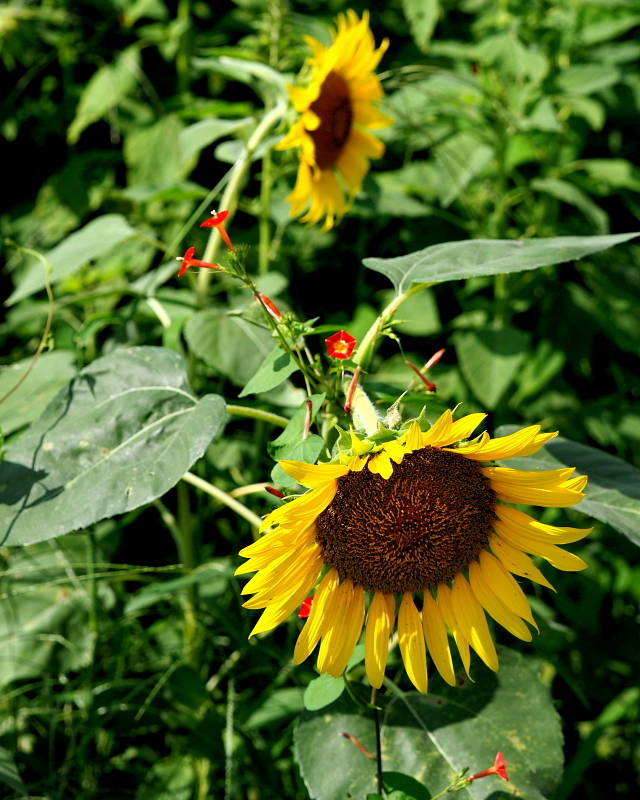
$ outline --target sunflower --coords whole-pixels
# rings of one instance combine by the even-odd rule
[[[338,31],[332,34],[334,43],[327,48],[314,38],[305,37],[314,54],[307,60],[311,68],[311,79],[307,88],[288,86],[294,108],[302,115],[283,140],[276,147],[280,149],[301,148],[299,168],[295,188],[288,198],[293,216],[301,214],[310,203],[310,207],[302,222],[316,223],[326,216],[325,229],[331,228],[347,209],[351,198],[359,192],[371,158],[381,158],[385,146],[366,130],[387,127],[393,120],[378,111],[373,103],[383,97],[383,91],[374,70],[389,45],[386,39],[376,51],[367,11],[360,20],[353,10],[349,10],[345,15],[338,15]]]
[[[416,419],[404,432],[381,431],[388,441],[363,440],[351,432],[351,454],[344,453],[338,462],[313,465],[296,461],[280,461],[285,472],[312,490],[284,504],[266,517],[262,529],[270,532],[240,552],[249,559],[236,573],[256,572],[243,589],[243,594],[255,594],[244,606],[264,610],[251,635],[273,629],[297,609],[321,577],[309,615],[296,643],[294,661],[300,664],[319,644],[318,671],[337,677],[343,673],[365,625],[365,668],[372,687],[381,687],[396,615],[399,647],[409,677],[419,691],[427,692],[427,651],[445,682],[456,683],[449,640],[452,635],[468,675],[471,647],[492,670],[498,670],[498,658],[484,611],[519,639],[531,641],[530,625],[536,627],[527,599],[513,574],[553,588],[528,554],[540,556],[560,570],[575,571],[588,566],[580,558],[556,546],[580,540],[592,530],[545,525],[509,504],[567,507],[580,502],[587,479],[568,468],[545,471],[524,471],[492,465],[495,460],[533,454],[558,433],[542,433],[537,425],[492,440],[486,432],[472,441],[466,441],[486,415],[474,413],[455,421],[447,410],[426,433]],[[422,613],[416,605],[415,595],[422,595]]]

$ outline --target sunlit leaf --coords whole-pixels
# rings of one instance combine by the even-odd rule
[[[413,253],[393,258],[366,258],[363,262],[365,266],[387,276],[399,293],[406,291],[414,283],[434,283],[471,277],[523,271],[577,259],[627,241],[640,235],[636,233],[584,237],[572,236],[541,239],[509,240],[478,239],[434,245]]]
[[[107,214],[93,220],[78,231],[74,232],[45,255],[52,269],[50,276],[51,285],[57,283],[91,261],[105,255],[117,245],[136,234],[135,229],[131,227],[126,218],[119,214]],[[39,259],[33,258],[6,304],[11,305],[45,288],[45,268]]]
[[[156,347],[136,347],[116,352],[97,360],[80,372],[76,378],[54,398],[44,413],[16,443],[8,448],[5,459],[0,465],[0,539],[5,544],[25,544],[53,538],[147,503],[167,492],[202,454],[226,421],[225,402],[220,396],[207,395],[198,401],[189,388],[182,358],[174,351]]]
[[[508,765],[510,781],[504,784],[497,776],[477,781],[456,795],[462,800],[485,800],[501,790],[501,797],[525,797],[529,800],[541,800],[551,795],[560,778],[562,765],[562,738],[559,719],[550,695],[527,658],[502,646],[499,651],[502,666],[496,675],[479,664],[473,671],[475,684],[461,677],[462,686],[450,687],[437,677],[431,680],[428,695],[411,692],[400,695],[391,692],[377,700],[383,706],[382,721],[383,769],[408,775],[423,784],[432,795],[443,790],[458,772],[466,767],[475,772],[492,765],[499,749],[504,752]],[[351,699],[343,696],[336,702],[315,712],[304,711],[295,733],[295,753],[310,796],[315,800],[342,800],[346,797],[363,797],[375,791],[375,762],[359,751],[353,742],[341,736],[344,731],[354,736],[371,752],[375,752],[374,722],[371,715],[357,712]]]

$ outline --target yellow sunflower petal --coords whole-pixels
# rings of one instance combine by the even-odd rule
[[[455,676],[447,632],[441,610],[429,590],[425,590],[422,617],[424,633],[430,655],[442,678],[450,685],[455,686]]]
[[[349,469],[347,466],[336,464],[309,464],[305,462],[287,460],[283,460],[278,462],[283,470],[292,477],[299,483],[309,488],[316,488],[327,482],[332,481],[348,473]]]
[[[328,626],[322,637],[317,664],[319,672],[325,674],[331,674],[332,665],[334,660],[340,653],[348,620],[346,618],[353,589],[352,581],[344,582],[334,592],[331,612],[331,618]]]
[[[407,453],[407,451],[401,444],[396,441],[393,441],[383,444],[383,451],[396,463],[400,464]]]
[[[425,640],[420,615],[415,605],[411,592],[405,592],[401,604],[398,619],[398,633],[400,649],[407,673],[414,686],[422,693],[426,693],[428,689],[428,683]]]
[[[466,673],[470,678],[470,658],[469,645],[462,632],[455,615],[453,609],[451,597],[451,589],[445,584],[439,584],[437,590],[437,599],[438,605],[442,613],[442,617],[452,633],[462,660]]]
[[[532,455],[536,453],[549,441],[559,435],[558,432],[552,432],[550,433],[540,434],[536,436],[532,443],[520,451],[519,456],[522,457]]]
[[[385,451],[381,451],[381,452],[370,458],[368,462],[368,469],[374,474],[378,474],[385,479],[389,479],[393,472],[393,468],[389,456]]]
[[[453,422],[450,435],[450,443],[457,442],[468,438],[475,430],[478,426],[487,416],[485,413],[474,413],[465,416],[458,420]]]
[[[382,686],[387,661],[389,645],[389,638],[395,618],[395,596],[376,591],[372,600],[367,621],[365,645],[365,665],[368,679],[373,688],[378,688]]]
[[[482,551],[479,560],[483,577],[492,590],[509,609],[537,628],[529,603],[520,586],[500,560],[487,551]]]
[[[328,673],[334,677],[342,675],[347,666],[349,660],[353,654],[362,630],[365,614],[364,591],[362,587],[352,585],[348,602],[348,607],[345,613],[345,617],[340,648],[333,659]]]
[[[578,571],[587,568],[588,564],[572,553],[565,551],[553,544],[543,542],[513,529],[501,521],[495,521],[494,529],[501,539],[516,548],[528,553],[544,558],[556,568],[565,571]]]
[[[285,620],[295,609],[299,607],[316,582],[321,565],[321,559],[311,566],[307,573],[297,585],[291,589],[291,595],[277,604],[266,608],[250,635],[251,636],[271,630]]]
[[[495,510],[498,517],[506,523],[514,531],[536,538],[541,541],[556,544],[563,544],[572,543],[580,540],[589,534],[594,528],[578,529],[579,528],[552,526],[539,521],[519,510],[507,506],[497,505]]]
[[[493,640],[491,636],[483,609],[473,593],[464,575],[458,574],[455,578],[451,595],[453,611],[465,638],[489,668],[496,672],[499,667],[498,658]]]
[[[499,537],[494,535],[490,539],[490,543],[491,549],[509,571],[515,574],[529,579],[555,591],[554,587],[549,582],[535,565],[529,556],[520,550],[510,545]]]
[[[412,452],[418,449],[421,449],[423,445],[422,441],[423,435],[419,424],[416,419],[411,425],[400,441],[404,442],[407,452]]]
[[[434,447],[441,446],[442,443],[450,440],[451,433],[453,425],[453,421],[451,411],[447,409],[427,432],[423,434],[423,446],[429,445]]]
[[[515,636],[525,641],[531,641],[532,637],[531,631],[523,621],[515,612],[510,610],[493,590],[486,579],[479,563],[474,560],[469,566],[470,586],[476,598],[493,619]]]
[[[473,460],[484,461],[492,461],[521,455],[522,450],[532,443],[541,427],[536,425],[521,430],[507,436],[490,439],[480,449],[460,447],[455,451]]]
[[[293,593],[297,592],[299,586],[305,585],[311,580],[310,590],[316,581],[321,569],[323,561],[322,554],[319,547],[310,550],[303,559],[293,565],[285,575],[280,576],[280,580],[268,585],[263,589],[257,591],[253,597],[243,603],[244,607],[251,609],[258,609],[280,604]]]
[[[339,584],[339,576],[337,570],[332,568],[322,580],[315,594],[309,616],[297,640],[294,652],[294,663],[299,664],[307,658],[315,648],[318,642],[327,629],[332,619],[332,607]]]

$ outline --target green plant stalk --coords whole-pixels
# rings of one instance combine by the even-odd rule
[[[382,796],[383,792],[383,776],[381,744],[381,730],[379,708],[377,704],[377,698],[378,690],[372,686],[370,704],[373,711],[375,728],[375,732],[376,750],[375,749],[376,761],[377,793]]]
[[[352,401],[351,413],[356,427],[364,429],[367,436],[372,436],[377,432],[381,420],[373,404],[367,394],[359,384],[355,391]],[[345,382],[345,392],[346,390],[349,382]]]
[[[284,428],[288,426],[290,420],[285,417],[260,409],[247,407],[236,405],[227,405],[226,410],[230,415],[251,418],[259,420]]]
[[[234,511],[248,521],[257,529],[261,526],[263,520],[228,494],[205,480],[189,472],[183,475],[181,480],[194,486],[200,489],[216,499]]]
[[[265,114],[249,139],[244,153],[231,170],[231,177],[226,187],[221,200],[221,209],[230,211],[228,222],[232,220],[236,210],[242,185],[248,171],[254,153],[270,130],[282,117],[287,109],[285,103],[281,102]],[[203,261],[215,262],[218,249],[222,240],[218,230],[213,228],[204,254]],[[198,275],[198,282],[197,287],[199,298],[203,302],[209,285],[213,277],[209,270],[201,270]]]
[[[267,273],[269,269],[270,251],[271,247],[270,232],[270,212],[272,180],[272,165],[271,152],[267,151],[263,157],[262,166],[262,175],[260,201],[259,238],[259,260],[258,271],[259,275],[263,275]]]
[[[187,92],[189,85],[189,42],[190,0],[179,0],[177,12],[177,20],[181,23],[185,23],[185,29],[181,36],[178,51],[176,58],[176,68],[178,79],[178,93],[181,95]]]
[[[187,572],[191,572],[196,566],[195,551],[188,493],[184,484],[179,482],[177,489],[178,493],[178,521],[160,499],[152,502],[158,510],[163,522],[172,535],[177,549],[180,560]],[[195,585],[190,585],[185,590],[183,599],[185,660],[192,666],[197,667],[197,643],[198,635],[197,612],[197,591]]]
[[[381,313],[368,331],[353,355],[353,361],[358,365],[362,366],[363,370],[367,369],[369,365],[379,338],[383,335],[384,330],[393,320],[398,310],[403,303],[411,297],[424,289],[428,288],[434,284],[430,283],[419,283],[413,285],[405,292],[396,296]]]

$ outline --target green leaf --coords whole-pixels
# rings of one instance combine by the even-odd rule
[[[26,797],[28,796],[28,791],[19,774],[12,755],[6,748],[0,746],[0,783],[6,784],[13,790]]]
[[[124,158],[127,165],[127,182],[129,186],[149,184],[153,186],[170,185],[185,177],[190,171],[183,161],[180,138],[184,125],[177,115],[169,114],[150,126],[134,128],[126,137],[123,152]]]
[[[402,0],[402,5],[404,13],[409,23],[412,36],[418,48],[425,52],[428,50],[430,41],[441,11],[439,0]]]
[[[598,206],[580,189],[572,183],[554,178],[535,178],[529,184],[532,189],[543,192],[579,209],[593,225],[595,229],[602,233],[607,233],[609,229],[608,215]]]
[[[223,593],[228,586],[234,570],[226,559],[219,559],[213,562],[209,562],[181,577],[153,583],[145,586],[128,599],[122,612],[126,615],[132,614],[154,605],[162,600],[173,599],[190,586],[206,584],[206,596],[215,596]]]
[[[419,251],[395,258],[366,258],[363,262],[365,266],[387,276],[400,294],[405,291],[414,283],[434,283],[465,278],[523,271],[582,258],[587,255],[604,250],[637,237],[640,233],[631,233],[585,237],[574,236],[519,240],[498,240],[480,239],[434,245]]]
[[[585,490],[586,498],[573,508],[612,526],[640,547],[640,470],[616,457],[586,445],[557,436],[536,454],[528,457],[507,459],[503,465],[518,469],[554,469],[564,467],[576,467],[576,473],[589,475],[589,482]],[[496,433],[499,437],[517,431],[521,426],[508,425],[499,427]]]
[[[183,129],[180,134],[179,141],[182,161],[187,162],[199,154],[201,150],[219,139],[253,123],[253,119],[249,117],[236,120],[214,119],[207,119],[201,120]]]
[[[298,365],[289,353],[287,353],[278,347],[272,350],[255,374],[246,385],[239,395],[240,398],[252,394],[268,391],[278,386],[292,374],[298,370]]]
[[[245,725],[248,729],[255,729],[269,727],[275,725],[281,725],[300,713],[303,709],[303,694],[301,689],[296,687],[290,687],[276,690],[267,696],[266,700],[251,714]]]
[[[402,334],[417,337],[431,336],[439,332],[442,328],[437,303],[433,292],[426,289],[414,295],[404,302],[399,310],[393,323],[394,329]],[[389,296],[389,302],[393,299]]]
[[[118,105],[136,86],[138,81],[137,77],[140,73],[140,45],[136,44],[124,50],[113,64],[107,64],[101,67],[92,77],[86,85],[83,91],[73,120],[67,131],[67,141],[71,144],[75,144],[86,127],[104,117]]]
[[[397,797],[401,793],[405,797],[411,800],[431,800],[431,795],[424,785],[420,783],[412,777],[399,772],[388,771],[383,773],[384,783],[387,788],[392,793],[389,797]]]
[[[281,460],[285,459],[303,461],[310,463],[315,462],[325,446],[324,438],[312,433],[304,439],[304,431],[308,412],[306,400],[296,412],[283,432],[269,444],[268,449],[271,456],[276,460]],[[283,471],[277,463],[273,468],[271,474],[271,479],[285,487],[292,486],[297,482]],[[312,395],[309,399],[312,405],[310,415],[311,423],[315,418],[325,398],[325,393],[317,395]]]
[[[453,337],[462,373],[476,397],[490,410],[495,409],[526,357],[530,336],[531,335],[513,327],[492,328],[470,331],[457,332]]]
[[[632,28],[640,25],[640,16],[636,14],[607,20],[600,20],[584,27],[580,32],[580,36],[582,43],[589,46],[616,38]]]
[[[4,577],[6,594],[0,599],[0,640],[3,648],[0,663],[0,687],[18,680],[38,678],[47,673],[57,675],[82,668],[90,662],[93,650],[92,635],[88,626],[89,610],[89,595],[74,574],[82,570],[87,558],[87,544],[84,536],[71,536],[64,539],[64,545],[48,542],[44,545],[34,545],[11,552],[8,561],[9,568]]]
[[[185,327],[185,336],[191,350],[207,364],[239,386],[245,386],[254,375],[267,356],[276,346],[270,331],[266,328],[255,324],[247,318],[230,314],[222,309],[216,308],[199,312],[190,319]]]
[[[225,402],[220,396],[207,395],[198,401],[189,388],[182,358],[174,351],[157,347],[134,347],[115,352],[92,363],[55,397],[44,413],[16,443],[8,448],[4,462],[0,464],[0,541],[5,544],[24,544],[50,539],[146,504],[167,492],[202,454],[226,421]]]
[[[620,80],[621,74],[617,68],[609,64],[576,64],[563,69],[556,78],[556,82],[563,91],[572,94],[587,95],[610,87]]]
[[[29,424],[39,416],[53,397],[76,373],[76,360],[73,352],[68,350],[59,350],[54,352],[46,352],[41,355],[32,371],[26,379],[0,406],[0,429],[7,435]],[[0,374],[0,397],[13,388],[24,375],[34,359],[28,358],[4,368]]]
[[[438,181],[440,198],[442,206],[446,208],[463,192],[466,187],[489,163],[493,157],[494,151],[492,147],[485,143],[472,132],[461,132],[451,137],[445,142],[435,149],[433,160],[434,165],[439,177]]]
[[[72,234],[47,253],[46,257],[52,269],[50,280],[52,285],[62,280],[91,261],[105,255],[117,245],[136,234],[124,216],[117,214],[107,214],[93,220],[81,229]],[[7,305],[12,305],[46,287],[45,269],[40,260],[33,258],[15,289],[6,302]]]
[[[484,800],[501,791],[500,797],[515,796],[532,800],[543,800],[552,793],[560,778],[562,763],[562,738],[559,718],[547,688],[542,684],[527,658],[507,648],[499,647],[501,666],[497,675],[480,665],[475,668],[474,683],[462,678],[463,686],[449,687],[438,676],[432,680],[428,695],[391,693],[383,709],[382,748],[385,769],[406,774],[425,786],[432,795],[444,790],[456,774],[466,767],[475,772],[492,765],[498,750],[503,751],[509,766],[510,783],[503,783],[496,775],[476,782],[456,795],[461,800]],[[310,796],[316,800],[342,800],[346,797],[359,798],[375,792],[375,762],[359,752],[352,742],[341,736],[344,731],[352,734],[371,752],[375,751],[374,723],[371,716],[356,713],[351,699],[341,697],[337,702],[316,712],[304,711],[295,733],[295,753]]]
[[[304,708],[310,711],[318,710],[327,706],[336,701],[342,694],[345,689],[345,679],[342,677],[334,678],[326,674],[324,674],[310,681],[304,692]]]

